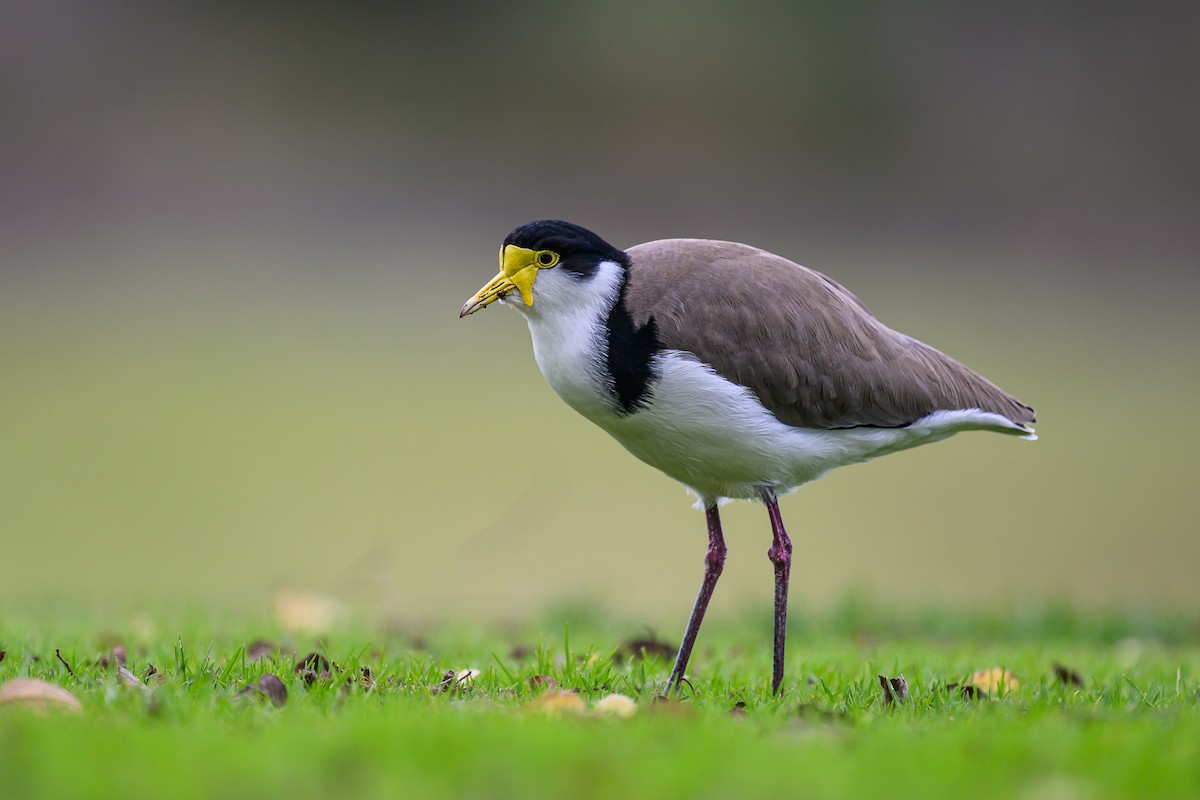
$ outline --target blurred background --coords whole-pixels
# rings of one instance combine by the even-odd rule
[[[701,576],[705,523],[681,488],[631,457],[557,399],[537,371],[522,320],[499,306],[460,322],[457,309],[495,270],[497,247],[508,229],[533,218],[560,217],[586,225],[619,246],[679,235],[747,241],[828,273],[857,293],[882,320],[963,360],[1038,409],[1040,442],[976,434],[834,473],[782,501],[796,547],[792,606],[801,612],[864,596],[899,606],[1007,607],[1060,601],[1086,607],[1195,608],[1200,599],[1200,514],[1196,486],[1200,268],[1200,5],[1192,3],[686,2],[398,4],[332,12],[327,4],[49,0],[6,4],[0,15],[0,602],[4,607],[265,609],[281,591],[309,591],[397,619],[509,619],[575,601],[681,629]],[[772,592],[766,512],[742,503],[725,513],[730,558],[713,613],[760,609],[766,621]]]

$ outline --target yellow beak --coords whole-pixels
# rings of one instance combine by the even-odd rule
[[[460,318],[467,316],[504,297],[514,291],[518,291],[527,306],[533,306],[532,288],[538,269],[535,259],[535,251],[509,244],[500,250],[500,272],[477,292],[465,303],[460,312]]]

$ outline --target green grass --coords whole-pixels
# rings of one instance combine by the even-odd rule
[[[769,635],[758,618],[744,624],[715,618],[703,632],[683,700],[669,704],[655,700],[671,666],[666,660],[613,658],[622,641],[645,632],[592,613],[502,630],[446,627],[414,634],[348,624],[317,640],[259,624],[141,620],[125,638],[131,671],[143,677],[152,663],[162,677],[144,689],[123,686],[112,668],[98,663],[110,638],[82,620],[11,621],[2,628],[0,678],[39,677],[67,688],[83,702],[83,713],[42,715],[16,708],[0,708],[0,783],[9,797],[398,797],[729,797],[736,796],[1013,797],[1163,797],[1200,795],[1200,650],[1194,618],[1085,616],[1049,611],[1015,617],[956,614],[902,616],[847,605],[820,619],[798,617],[792,626],[785,697],[769,696]],[[1021,679],[1018,689],[971,700],[949,687],[979,669],[999,666]],[[576,689],[589,710],[581,715],[547,715],[529,679],[549,674],[561,689]],[[284,707],[237,693],[267,672],[280,676],[289,692]],[[330,676],[308,684],[294,671],[296,659],[317,648],[335,663]],[[610,691],[628,695],[639,704],[632,718],[601,717],[591,707]],[[900,707],[884,705],[878,675],[906,675],[910,699]],[[298,651],[251,662],[245,648],[261,636]],[[443,675],[461,669],[481,670],[471,684],[445,690]],[[1056,661],[1082,673],[1083,686],[1065,686],[1053,673]],[[72,676],[54,655],[57,647],[74,670]],[[730,712],[741,701],[745,716]]]

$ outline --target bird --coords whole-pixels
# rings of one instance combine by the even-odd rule
[[[631,454],[687,487],[705,512],[708,541],[702,582],[665,688],[678,690],[727,555],[719,508],[731,500],[759,500],[766,506],[773,539],[767,553],[775,575],[772,695],[782,693],[788,596],[792,546],[779,510],[778,497],[837,468],[941,440],[963,431],[990,431],[1035,440],[1035,410],[951,357],[880,322],[856,296],[828,276],[761,249],[736,242],[682,238],[655,240],[621,250],[586,228],[549,218],[519,225],[504,238],[499,253],[500,271],[464,304],[458,316],[466,317],[497,301],[517,311],[529,325],[535,359],[546,381],[568,405],[616,439]]]

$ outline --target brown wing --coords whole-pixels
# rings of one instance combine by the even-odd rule
[[[777,418],[788,425],[830,429],[866,426],[903,427],[937,410],[978,409],[999,414],[1018,424],[1034,422],[1034,411],[952,358],[879,322],[853,294],[823,275],[757,248],[726,242],[678,239],[645,243],[627,250],[631,261],[626,303],[638,327],[654,318],[663,347],[691,352],[725,378],[750,389]]]

